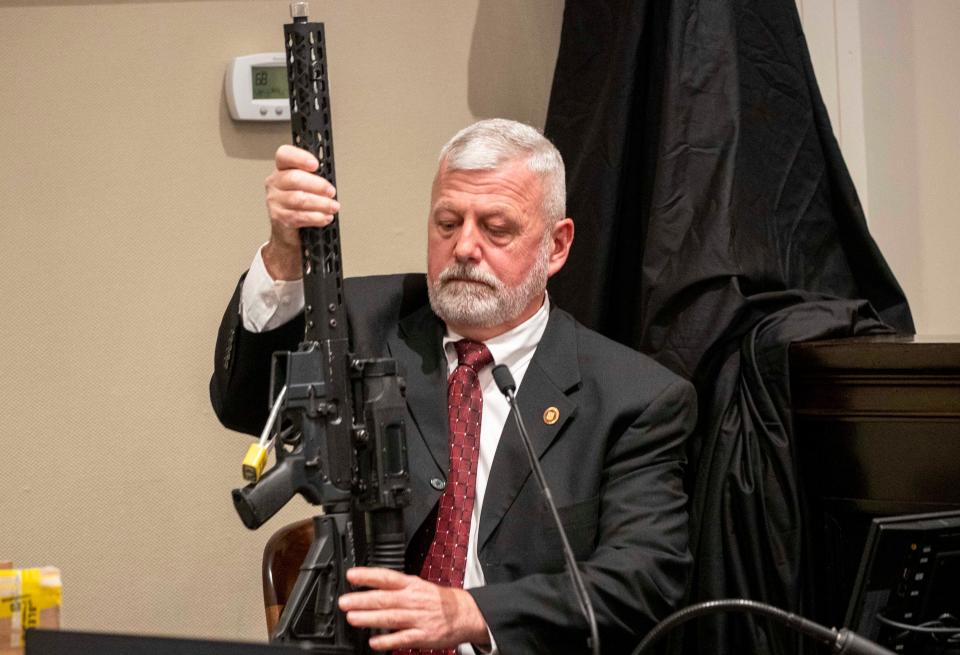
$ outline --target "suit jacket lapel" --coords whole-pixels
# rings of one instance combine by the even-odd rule
[[[552,309],[547,327],[521,383],[516,396],[524,423],[529,433],[536,456],[540,458],[578,409],[576,402],[569,394],[579,385],[580,376],[573,318],[561,310]],[[514,418],[511,414],[504,428],[492,465],[483,503],[478,538],[478,550],[482,548],[513,502],[532,471]],[[551,406],[559,411],[559,419],[551,425],[546,422],[544,413]]]
[[[386,339],[390,355],[399,362],[401,375],[406,379],[406,400],[409,412],[415,424],[415,429],[407,429],[408,460],[414,489],[411,506],[407,509],[409,524],[408,535],[417,528],[432,508],[435,496],[429,485],[429,480],[434,477],[446,479],[449,461],[447,402],[446,393],[447,366],[442,350],[442,323],[430,310],[428,306],[401,320],[397,333],[392,334]]]

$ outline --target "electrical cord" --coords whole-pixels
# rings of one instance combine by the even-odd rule
[[[718,612],[734,612],[755,613],[774,620],[823,643],[832,645],[834,652],[855,655],[893,655],[892,652],[846,629],[837,630],[825,627],[798,615],[763,603],[746,599],[723,599],[697,603],[673,613],[654,627],[640,643],[631,655],[640,655],[649,650],[653,644],[670,630],[694,618]]]
[[[911,633],[917,633],[931,636],[935,640],[940,641],[940,637],[946,637],[945,643],[960,643],[960,623],[957,618],[948,613],[942,614],[937,619],[914,625],[890,619],[878,612],[875,619],[882,624],[902,631],[902,634]],[[945,625],[950,622],[954,622],[953,626]]]

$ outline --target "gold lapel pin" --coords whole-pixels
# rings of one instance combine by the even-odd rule
[[[551,406],[544,411],[543,415],[543,419],[544,423],[548,425],[552,425],[556,423],[559,419],[560,413],[557,407]]]

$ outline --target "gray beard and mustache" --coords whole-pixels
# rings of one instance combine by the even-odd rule
[[[544,292],[547,280],[548,257],[547,242],[536,262],[524,280],[516,286],[510,287],[491,273],[483,270],[477,266],[456,262],[444,269],[435,280],[428,280],[429,302],[435,314],[448,324],[487,328],[506,323],[518,317],[536,296]]]

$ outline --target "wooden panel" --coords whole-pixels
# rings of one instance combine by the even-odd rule
[[[799,375],[794,378],[795,387],[793,402],[795,418],[834,416],[844,420],[878,418],[951,419],[960,420],[960,377],[951,375],[917,377],[903,374],[873,375],[839,374],[828,378]]]
[[[798,420],[796,424],[798,435],[802,435],[799,469],[812,494],[826,501],[842,499],[872,512],[882,511],[884,503],[914,503],[918,511],[926,504],[943,504],[960,506],[960,420],[937,420],[915,419],[885,420],[859,418],[840,420]]]
[[[821,341],[794,344],[791,348],[791,366],[794,374],[834,375],[843,368],[864,374],[880,371],[914,371],[923,375],[936,371],[952,371],[960,376],[960,336],[938,336],[887,335]]]
[[[798,472],[808,505],[811,575],[808,582],[814,599],[814,618],[831,625],[842,621],[871,518],[876,516],[927,512],[960,508],[960,337],[932,338],[901,336],[886,336],[794,344],[790,352],[791,386]]]
[[[801,475],[812,497],[869,504],[872,512],[883,512],[884,502],[960,504],[960,338],[927,339],[901,336],[887,336],[796,344],[791,348],[792,400]]]

